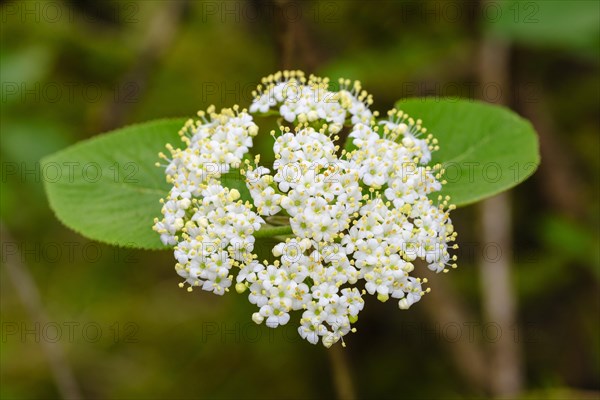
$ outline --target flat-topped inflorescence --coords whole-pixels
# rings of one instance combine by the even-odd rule
[[[422,287],[428,280],[413,276],[416,259],[423,260],[433,272],[446,272],[457,264],[449,251],[456,236],[449,214],[454,207],[448,197],[434,196],[442,189],[444,169],[439,165],[429,165],[432,151],[438,150],[438,142],[424,128],[421,120],[414,120],[399,110],[391,110],[386,120],[377,121],[378,113],[370,110],[372,98],[357,81],[339,80],[338,90],[332,90],[328,79],[305,75],[300,71],[282,71],[264,78],[248,111],[235,106],[217,113],[214,107],[199,113],[200,120],[187,122],[180,133],[184,148],[176,149],[167,144],[171,157],[165,156],[167,181],[174,186],[163,201],[162,220],[156,219],[154,227],[165,244],[174,246],[177,273],[185,280],[180,285],[191,291],[196,287],[219,294],[226,292],[234,282],[238,293],[247,292],[249,301],[258,307],[251,320],[274,328],[289,322],[291,312],[302,311],[298,333],[312,344],[320,341],[328,348],[350,332],[364,306],[363,296],[368,293],[383,301],[396,298],[400,309],[407,309],[431,289]],[[270,169],[260,163],[260,155],[249,157],[248,152],[259,129],[252,116],[276,111],[284,125],[272,133],[275,164]],[[254,252],[255,234],[270,220],[287,221],[291,232],[272,248],[272,260],[259,260]],[[221,176],[238,166],[251,201],[242,201],[239,190],[222,185]],[[351,142],[351,148],[339,142],[342,136]]]

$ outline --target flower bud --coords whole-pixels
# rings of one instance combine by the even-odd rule
[[[264,320],[264,318],[260,313],[256,312],[252,314],[252,320],[257,324],[261,324]]]
[[[237,293],[241,294],[245,292],[247,288],[245,284],[240,282],[235,285],[235,290],[236,288]]]

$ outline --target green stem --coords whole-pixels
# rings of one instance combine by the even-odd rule
[[[292,234],[292,230],[291,226],[287,225],[285,226],[264,226],[259,230],[254,233],[254,238],[265,238]]]
[[[354,400],[357,398],[354,387],[350,365],[344,348],[338,343],[327,350],[326,351],[329,357],[333,378],[334,387],[338,400]]]

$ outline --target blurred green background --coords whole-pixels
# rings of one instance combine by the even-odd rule
[[[327,398],[349,396],[364,398],[475,398],[500,396],[520,398],[600,398],[599,206],[600,3],[596,1],[270,1],[90,1],[1,2],[1,210],[2,228],[0,397],[4,399],[89,398]],[[44,193],[40,157],[115,127],[156,118],[190,116],[211,104],[247,106],[259,78],[284,67],[359,80],[375,98],[374,108],[384,112],[400,97],[453,95],[503,103],[531,121],[540,135],[542,163],[535,175],[508,195],[511,206],[510,251],[481,241],[481,213],[476,205],[458,210],[452,215],[459,235],[459,269],[431,283],[432,293],[406,313],[393,302],[383,304],[370,297],[357,325],[358,333],[347,337],[347,349],[331,353],[300,340],[293,324],[276,330],[255,326],[249,318],[254,309],[244,297],[233,293],[226,296],[180,290],[170,252],[135,252],[91,242],[64,227],[51,213]],[[486,317],[480,263],[508,257],[516,323],[506,327]],[[490,42],[504,44],[496,81],[481,61],[482,49]],[[507,364],[497,364],[499,338],[507,339],[514,358]],[[507,370],[516,371],[518,382],[505,390],[492,382]]]

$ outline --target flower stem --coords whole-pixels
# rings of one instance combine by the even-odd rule
[[[288,235],[292,233],[292,228],[288,225],[284,226],[265,226],[260,229],[254,233],[254,238],[265,238],[277,236]]]
[[[337,397],[340,400],[356,400],[356,394],[354,388],[348,360],[343,347],[338,344],[326,350],[329,357],[334,382],[334,386]]]

